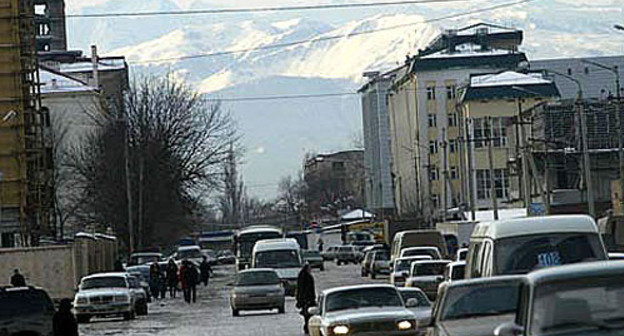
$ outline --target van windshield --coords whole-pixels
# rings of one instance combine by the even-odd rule
[[[301,265],[300,259],[297,250],[294,250],[273,250],[269,251],[257,252],[255,256],[255,268],[287,268],[300,267]]]
[[[581,233],[550,233],[546,234],[506,238],[495,241],[496,274],[524,274],[536,269],[552,266],[595,260],[603,260],[607,258],[603,247],[597,234]]]

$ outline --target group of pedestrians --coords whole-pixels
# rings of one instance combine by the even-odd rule
[[[207,287],[212,271],[211,267],[206,257],[204,257],[199,267],[194,263],[186,259],[182,261],[179,267],[174,260],[170,259],[166,267],[161,268],[158,263],[153,263],[150,267],[150,289],[152,296],[156,299],[160,298],[164,299],[168,290],[170,298],[175,298],[177,294],[178,289],[182,289],[184,300],[188,303],[195,303],[197,299],[197,287],[201,282]]]

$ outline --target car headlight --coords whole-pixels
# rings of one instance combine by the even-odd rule
[[[130,301],[130,297],[126,295],[115,295],[114,300],[116,302],[128,302]]]
[[[348,334],[349,330],[349,327],[346,325],[337,325],[332,328],[332,330],[333,334],[338,335],[344,335]]]
[[[399,330],[407,330],[413,328],[414,325],[415,324],[410,321],[406,320],[404,320],[397,323],[397,326]]]
[[[87,297],[85,296],[81,296],[76,298],[76,304],[88,304],[89,301]]]

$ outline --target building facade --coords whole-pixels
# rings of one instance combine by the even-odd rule
[[[445,210],[466,205],[465,192],[460,182],[464,169],[461,165],[460,118],[457,107],[458,89],[473,74],[515,69],[521,63],[526,61],[526,56],[517,50],[522,40],[522,31],[493,25],[480,24],[443,33],[409,62],[403,69],[403,74],[396,77],[388,93],[388,107],[390,123],[392,162],[395,192],[395,204],[399,215],[422,217],[430,221],[445,215]]]
[[[37,32],[37,51],[42,52],[56,50],[67,50],[66,26],[65,17],[65,5],[64,0],[34,0],[35,21]]]
[[[396,75],[398,69],[383,74],[377,73],[365,73],[369,80],[359,91],[361,96],[364,142],[365,187],[366,207],[382,217],[395,213],[392,175],[391,168],[390,135],[387,96],[387,91]]]

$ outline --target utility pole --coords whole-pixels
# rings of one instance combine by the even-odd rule
[[[487,141],[488,145],[488,153],[489,173],[490,191],[493,211],[494,217],[494,221],[499,219],[498,209],[498,205],[496,193],[495,182],[495,173],[493,159],[493,154],[492,143],[494,139],[493,136],[494,132],[492,126],[491,117],[485,117],[486,123],[487,123],[486,128],[489,129],[489,133]]]
[[[524,207],[528,209],[530,205],[531,200],[530,179],[528,172],[528,161],[527,154],[526,146],[527,148],[527,143],[524,124],[524,120],[522,116],[522,105],[521,100],[519,97],[517,100],[518,107],[518,111],[516,124],[516,128],[517,132],[516,137],[517,144],[516,146],[517,150],[521,157],[522,183],[521,182],[523,193]]]
[[[471,220],[476,221],[475,193],[474,178],[474,164],[473,159],[474,153],[472,149],[473,143],[472,144],[473,139],[471,135],[472,129],[468,126],[470,122],[466,118],[467,132],[467,139],[466,144],[467,148],[468,168],[468,174],[467,178],[468,184],[469,196],[470,204]]]
[[[125,113],[123,117],[124,132],[123,130],[124,136],[123,142],[124,150],[125,172],[126,187],[127,207],[127,216],[129,236],[129,243],[130,253],[135,247],[135,235],[133,221],[132,200],[131,179],[130,172],[129,149],[129,136],[128,121]]]
[[[579,90],[579,98],[577,104],[578,115],[581,127],[581,134],[583,157],[583,161],[585,180],[585,186],[587,190],[587,194],[588,210],[590,216],[594,218],[596,217],[593,190],[593,185],[592,181],[590,161],[588,145],[587,134],[587,127],[584,112],[584,103],[582,100],[582,91]]]
[[[446,128],[442,128],[442,137],[443,159],[443,179],[444,177],[443,184],[443,216],[442,220],[444,221],[446,220],[448,205],[448,195],[447,191],[448,191],[447,185],[448,181],[448,164],[447,149],[446,132]]]

